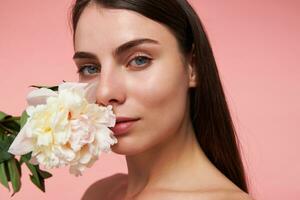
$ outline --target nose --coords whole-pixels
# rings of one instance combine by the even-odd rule
[[[116,105],[121,104],[125,101],[125,93],[123,80],[121,72],[119,72],[116,70],[111,69],[109,70],[101,70],[100,75],[98,78],[98,85],[96,93],[96,102],[98,105],[105,106],[112,105],[114,109]]]

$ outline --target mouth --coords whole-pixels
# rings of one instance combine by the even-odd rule
[[[140,119],[138,118],[120,118],[122,117],[118,118],[117,117],[116,124],[115,126],[110,128],[113,132],[115,136],[118,136],[123,135],[129,132],[130,128]]]
[[[116,123],[126,122],[131,121],[135,121],[139,119],[140,118],[136,118],[124,117],[117,117],[116,119]]]

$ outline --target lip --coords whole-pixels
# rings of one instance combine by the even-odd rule
[[[116,120],[116,124],[115,126],[110,128],[113,132],[115,136],[123,135],[127,133],[132,126],[133,126],[135,122],[139,120],[140,119],[135,118],[119,117],[117,117]]]
[[[122,117],[117,117],[116,119],[116,123],[130,121],[135,121],[139,119],[140,118],[136,118],[124,117],[120,116]]]

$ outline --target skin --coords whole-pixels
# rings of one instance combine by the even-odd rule
[[[75,35],[74,52],[87,52],[94,55],[94,58],[74,58],[77,67],[84,67],[79,76],[79,82],[89,82],[98,81],[97,98],[97,103],[104,106],[112,105],[116,116],[124,116],[136,118],[140,118],[126,135],[117,137],[118,143],[112,147],[112,151],[118,154],[125,155],[128,168],[128,174],[117,174],[98,181],[88,188],[82,199],[122,199],[137,199],[141,200],[152,199],[209,199],[248,199],[248,196],[244,193],[220,172],[206,157],[196,140],[189,115],[189,102],[188,89],[197,86],[191,56],[183,56],[180,52],[176,39],[170,31],[164,26],[135,12],[127,10],[102,8],[92,3],[83,12],[79,20]],[[116,48],[129,41],[142,38],[146,38],[157,41],[157,43],[143,43],[117,55],[113,53]],[[138,56],[146,56],[150,59]]]

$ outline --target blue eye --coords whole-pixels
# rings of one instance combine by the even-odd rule
[[[130,65],[136,66],[138,67],[143,66],[149,63],[152,59],[148,57],[144,56],[137,56],[129,62],[131,63]],[[131,64],[134,62],[136,64]]]
[[[90,64],[88,65],[83,65],[79,68],[81,69],[78,69],[77,73],[79,73],[81,75],[90,76],[88,75],[93,75],[97,73],[99,73],[99,66]]]

